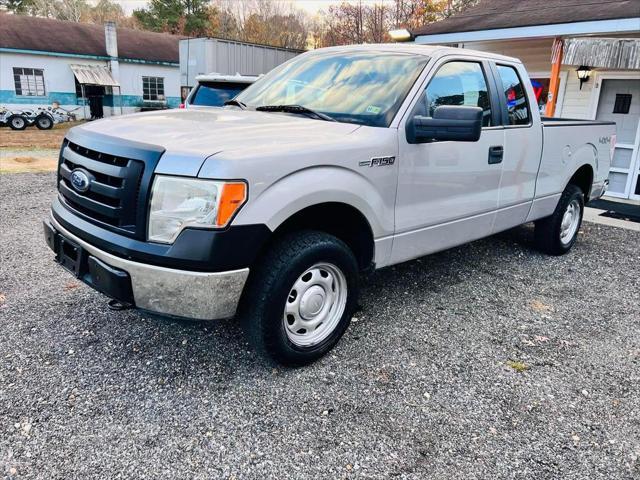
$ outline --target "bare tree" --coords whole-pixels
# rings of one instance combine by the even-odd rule
[[[95,6],[87,11],[85,19],[93,23],[102,24],[108,21],[114,21],[120,24],[127,22],[127,18],[121,6],[118,4],[110,0],[99,0]]]
[[[364,20],[367,40],[373,43],[381,43],[388,40],[389,20],[390,9],[383,4],[376,4],[365,11],[365,22]]]
[[[290,48],[302,49],[306,47],[308,32],[308,20],[306,15],[301,11],[295,8],[289,3],[276,0],[217,0],[214,4],[218,10],[220,18],[219,25],[220,36],[250,42]]]
[[[442,15],[445,18],[462,13],[464,11],[469,8],[476,6],[480,0],[448,0],[446,6],[443,10]]]
[[[67,20],[76,22],[80,22],[88,14],[90,7],[86,1],[87,0],[59,0],[53,3],[53,9],[55,13],[55,17],[61,20]]]

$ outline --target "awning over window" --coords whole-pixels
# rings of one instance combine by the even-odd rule
[[[94,65],[70,65],[75,77],[80,84],[90,85],[111,86],[119,86],[119,84],[112,76],[109,70],[105,67]]]
[[[583,66],[600,68],[621,69],[640,69],[640,39],[596,38],[568,38],[564,40],[564,54],[562,63],[566,65]]]

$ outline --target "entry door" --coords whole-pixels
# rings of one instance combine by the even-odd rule
[[[488,77],[488,64],[478,61],[448,60],[438,66],[408,117],[418,114],[432,116],[436,107],[443,105],[457,105],[480,106],[484,112],[484,127],[479,142],[459,142],[451,141],[416,144],[408,143],[404,127],[399,129],[399,174],[396,207],[396,230],[392,250],[392,262],[396,263],[421,256],[491,234],[497,206],[502,163],[489,163],[489,149],[504,148],[504,129],[498,125],[498,107],[492,108]]]
[[[600,120],[613,121],[617,124],[617,140],[609,176],[610,183],[607,195],[625,198],[640,199],[640,167],[639,154],[640,132],[640,79],[602,79],[601,89],[596,118]]]

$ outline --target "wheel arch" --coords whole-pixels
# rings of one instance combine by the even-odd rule
[[[340,202],[323,202],[302,208],[290,216],[273,231],[272,242],[292,232],[303,230],[317,230],[331,234],[343,241],[353,252],[361,270],[368,269],[374,260],[375,250],[374,235],[370,224],[365,215],[354,206]]]
[[[236,225],[261,223],[266,225],[275,237],[291,230],[304,228],[325,231],[338,237],[353,249],[361,268],[369,267],[372,261],[384,261],[390,242],[383,242],[384,246],[378,245],[377,239],[390,237],[393,233],[394,223],[395,185],[376,186],[371,180],[347,168],[323,166],[300,170],[276,181],[263,190],[253,193],[249,191],[249,201],[240,211],[234,221]]]
[[[572,184],[577,186],[583,191],[585,204],[589,201],[591,190],[593,184],[594,174],[594,169],[592,165],[588,163],[584,163],[574,172],[567,183],[567,185]]]

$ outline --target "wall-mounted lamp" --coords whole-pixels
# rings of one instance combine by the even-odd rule
[[[414,40],[414,37],[410,31],[406,29],[396,29],[389,31],[389,35],[394,42],[403,42],[410,41]]]
[[[585,66],[580,66],[576,71],[580,84],[580,90],[581,90],[583,83],[587,82],[588,81],[591,74],[591,70],[589,67]]]

